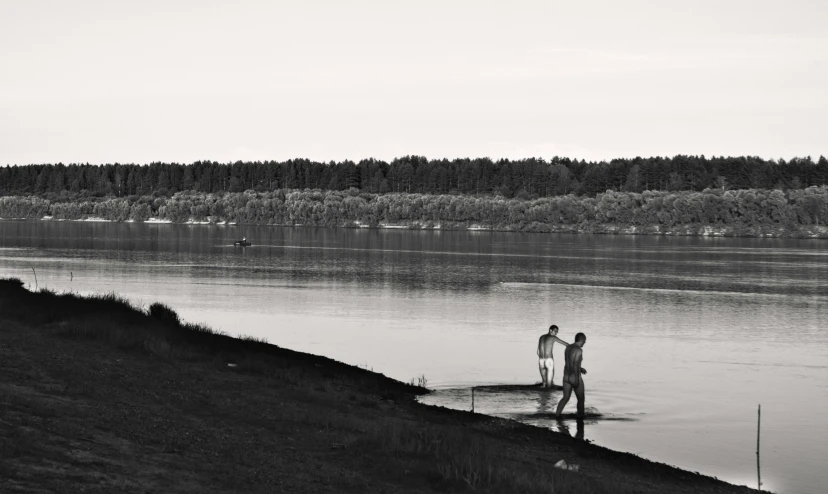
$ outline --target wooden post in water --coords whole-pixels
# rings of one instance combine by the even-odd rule
[[[36,274],[35,270],[32,266],[31,270],[32,269],[34,275],[36,286],[36,292],[38,286]]]
[[[756,452],[757,460],[757,489],[761,490],[762,486],[760,470],[760,438],[761,416],[761,403],[758,407],[757,426],[757,448]]]
[[[472,387],[472,405],[471,412],[474,413],[475,413],[475,389],[476,388]]]

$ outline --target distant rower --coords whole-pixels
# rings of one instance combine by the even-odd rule
[[[539,359],[539,369],[542,379],[542,388],[552,388],[555,370],[554,364],[553,348],[556,341],[566,347],[568,343],[557,337],[558,329],[557,325],[550,325],[548,334],[542,335],[539,340],[537,350],[537,355]]]

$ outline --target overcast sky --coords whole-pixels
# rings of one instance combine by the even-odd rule
[[[387,160],[407,154],[441,157],[549,157],[556,155],[592,159],[676,154],[753,155],[772,158],[828,154],[828,1],[683,1],[652,0],[564,1],[336,1],[80,0],[66,1],[0,0],[0,164],[107,162],[278,160],[301,157],[325,161],[374,157]]]

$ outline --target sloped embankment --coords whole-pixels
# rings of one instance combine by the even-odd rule
[[[158,304],[143,312],[114,296],[86,298],[25,290],[18,280],[0,280],[0,492],[554,492],[558,493],[649,492],[753,492],[743,488],[578,441],[564,435],[503,420],[420,405],[412,397],[423,390],[356,367],[256,341],[236,339],[180,322],[174,312]],[[564,472],[551,467],[559,459],[582,466],[580,473]]]

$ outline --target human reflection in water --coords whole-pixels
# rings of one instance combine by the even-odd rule
[[[579,418],[576,421],[576,428],[575,439],[580,440],[584,440],[585,423],[583,419]],[[571,436],[570,426],[558,419],[557,424],[557,430],[560,432]]]
[[[538,395],[538,413],[542,414],[549,413],[553,413],[552,404],[552,393],[547,390],[542,390]]]

